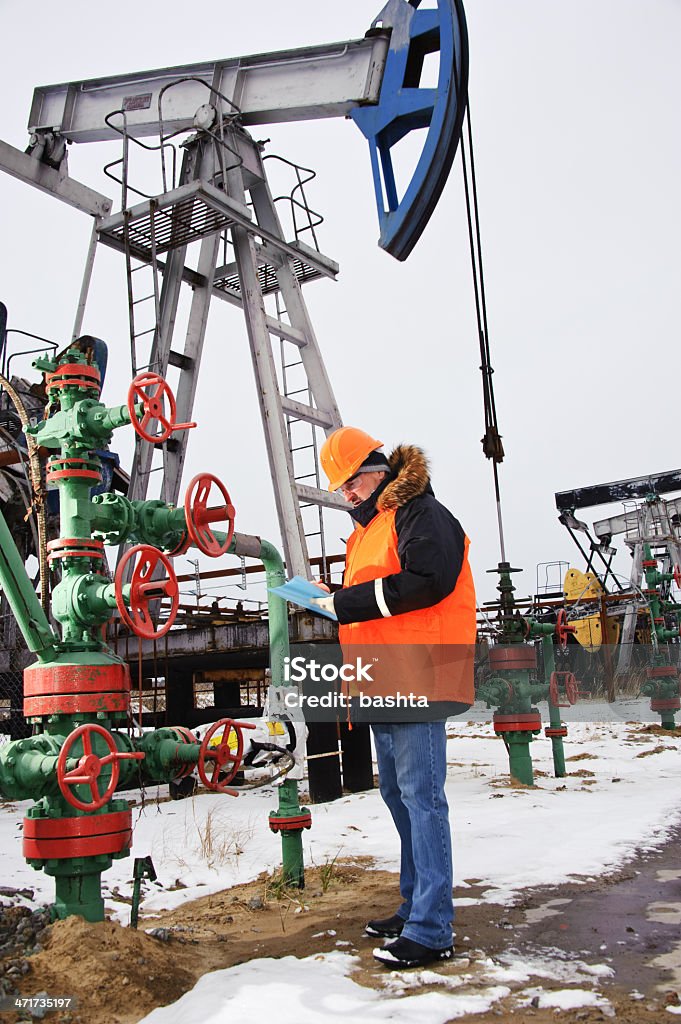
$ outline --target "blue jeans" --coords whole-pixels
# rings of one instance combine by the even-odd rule
[[[454,915],[452,892],[453,880],[451,838],[444,785],[446,773],[446,734],[444,721],[372,724],[378,763],[380,793],[392,816],[401,840],[400,889],[403,901],[396,913],[407,921],[401,935],[431,948],[438,949],[453,945],[452,923]]]

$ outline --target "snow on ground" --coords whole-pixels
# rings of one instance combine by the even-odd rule
[[[511,901],[520,888],[564,882],[575,875],[594,876],[617,867],[638,851],[659,845],[678,816],[679,746],[674,737],[636,733],[644,741],[630,742],[633,727],[622,722],[572,723],[566,747],[568,773],[588,771],[588,776],[553,777],[550,741],[542,737],[532,742],[536,789],[513,789],[508,786],[508,758],[502,741],[493,736],[490,725],[451,721],[448,749],[449,773],[447,789],[451,812],[457,882],[474,877],[489,886],[485,899],[497,902]],[[166,908],[256,877],[262,870],[275,870],[280,864],[281,842],[267,827],[267,814],[278,806],[274,786],[236,797],[204,793],[191,800],[156,802],[156,795],[166,796],[166,786],[147,790],[145,805],[133,808],[134,856],[152,855],[159,882],[147,890],[144,911]],[[377,790],[313,806],[313,828],[304,834],[306,864],[321,866],[339,857],[373,856],[378,867],[397,871],[399,867],[398,840]],[[53,880],[28,866],[21,855],[21,821],[29,803],[0,804],[0,872],[13,886],[30,888],[47,901],[53,897]],[[131,893],[131,859],[117,860],[102,878],[107,892]],[[128,908],[109,900],[108,909],[126,923]],[[660,746],[665,750],[645,757],[636,756]],[[579,753],[592,755],[582,760],[568,760]],[[499,854],[499,839],[503,840],[503,858]]]
[[[568,763],[568,778],[554,778],[550,741],[540,737],[532,743],[536,789],[515,789],[508,786],[508,761],[503,743],[492,734],[491,726],[478,721],[450,722],[448,795],[451,807],[458,892],[465,892],[465,878],[483,880],[485,901],[512,902],[519,889],[610,872],[635,854],[661,843],[679,817],[679,745],[673,737],[649,734],[621,720],[571,723],[565,756],[590,755]],[[227,999],[230,1019],[258,1016],[258,1007],[286,1006],[282,1023],[318,1024],[342,1013],[359,1024],[390,1019],[392,1000],[400,998],[400,1021],[434,1024],[487,1007],[470,1003],[473,998],[491,1003],[507,994],[505,983],[528,975],[528,963],[488,964],[489,989],[476,997],[447,992],[404,996],[411,982],[380,994],[356,985],[349,977],[354,958],[341,952],[302,960],[258,960],[204,977],[194,990],[172,1007],[157,1010],[146,1019],[154,1024],[217,1020]],[[277,807],[276,790],[270,788],[232,797],[203,793],[192,800],[155,802],[156,789],[147,792],[145,805],[134,808],[134,856],[151,855],[159,880],[146,884],[143,908],[147,914],[255,878],[262,870],[276,870],[281,864],[281,842],[267,827],[267,813]],[[378,867],[399,870],[398,840],[377,790],[313,807],[313,828],[304,834],[306,864],[321,866],[339,857],[373,857]],[[28,804],[0,804],[0,876],[14,886],[35,889],[38,899],[52,900],[53,880],[27,866],[21,855],[21,820]],[[115,898],[131,894],[131,859],[117,860],[103,878],[108,908],[123,924],[129,921],[129,907]],[[597,982],[599,970],[572,965],[561,974],[553,960],[545,975],[569,982]],[[595,1005],[588,990],[583,1005]],[[574,988],[566,1000],[579,998]],[[531,973],[541,976],[541,964]]]
[[[254,960],[239,966],[205,975],[192,990],[171,1006],[157,1009],[143,1019],[143,1024],[219,1024],[227,1019],[237,1021],[257,1019],[262,1015],[274,1013],[279,1023],[320,1024],[324,1022],[371,1024],[399,1019],[400,1024],[443,1024],[453,1018],[476,1012],[485,1012],[498,999],[510,993],[508,988],[497,987],[481,995],[451,995],[431,992],[402,998],[357,985],[346,976],[358,958],[342,953],[332,952],[299,959],[293,957]],[[229,993],[228,1005],[224,998]]]

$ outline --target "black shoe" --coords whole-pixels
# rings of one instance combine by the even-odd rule
[[[388,918],[369,921],[365,927],[365,933],[369,935],[384,938],[397,938],[401,933],[406,922],[403,918],[396,914]]]
[[[380,949],[373,949],[373,956],[380,963],[392,970],[399,970],[425,966],[434,963],[449,960],[453,955],[453,946],[438,949],[434,949],[404,937],[400,937]]]

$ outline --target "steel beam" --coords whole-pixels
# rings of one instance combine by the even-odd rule
[[[249,125],[345,116],[356,106],[377,102],[387,55],[389,33],[377,33],[368,38],[209,62],[173,67],[104,78],[39,87],[34,92],[29,121],[29,131],[55,131],[73,142],[91,142],[120,138],[104,119],[114,111],[125,111],[127,129],[135,138],[159,134],[159,94],[163,91],[163,129],[168,132],[192,128],[197,108],[214,101],[213,85],[227,99],[222,104],[222,114],[240,111],[242,124]]]
[[[112,201],[105,196],[19,150],[0,139],[0,168],[23,182],[34,186],[40,190],[61,200],[71,206],[95,217],[105,217],[111,212]]]
[[[557,510],[573,510],[577,508],[590,507],[638,498],[643,498],[652,493],[660,495],[668,492],[681,490],[681,469],[636,478],[632,478],[594,485],[556,493],[555,498]]]

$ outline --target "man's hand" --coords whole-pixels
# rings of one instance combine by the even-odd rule
[[[316,599],[312,599],[311,604],[316,606],[326,612],[335,614],[334,598],[333,594]]]

